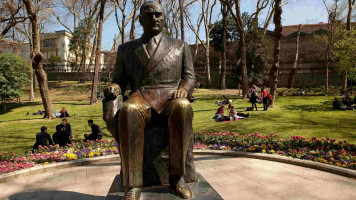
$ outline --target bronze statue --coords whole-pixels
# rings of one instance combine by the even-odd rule
[[[143,182],[142,173],[144,142],[144,133],[145,127],[150,120],[153,112],[166,116],[168,120],[170,161],[169,159],[170,173],[169,181],[171,187],[179,197],[186,199],[191,198],[192,194],[183,177],[185,173],[185,166],[188,144],[193,132],[192,128],[193,112],[189,99],[191,97],[195,83],[195,77],[191,53],[188,44],[182,41],[168,37],[162,34],[163,27],[165,22],[165,17],[162,5],[156,2],[149,1],[143,4],[140,10],[139,21],[143,28],[144,32],[141,38],[123,44],[118,47],[116,65],[113,82],[106,91],[106,97],[116,98],[119,95],[124,95],[128,84],[131,90],[129,96],[123,103],[118,116],[118,135],[114,135],[115,139],[119,141],[121,157],[122,181],[123,185],[126,189],[125,194],[123,199],[139,199]]]

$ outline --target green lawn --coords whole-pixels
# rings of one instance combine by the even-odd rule
[[[194,111],[194,120],[193,124],[194,132],[203,131],[233,131],[242,134],[249,134],[255,132],[259,132],[263,134],[275,133],[284,138],[290,135],[302,135],[308,137],[329,137],[337,139],[344,139],[356,144],[356,110],[350,111],[335,111],[331,109],[333,96],[313,96],[301,97],[297,96],[283,97],[277,97],[275,107],[266,112],[262,112],[262,104],[258,104],[259,111],[250,111],[251,118],[226,123],[222,122],[216,122],[210,118],[216,111],[217,107],[214,102],[221,99],[222,94],[225,94],[233,100],[233,104],[239,111],[243,111],[250,105],[247,100],[243,100],[238,96],[236,90],[228,90],[224,91],[200,89],[194,93],[197,101],[192,104]],[[31,149],[35,139],[35,135],[43,125],[47,126],[50,134],[54,133],[56,125],[60,123],[61,119],[47,120],[41,119],[41,116],[35,116],[31,114],[43,108],[38,95],[36,97],[37,102],[33,103],[25,102],[20,104],[16,103],[9,105],[11,109],[7,114],[0,114],[0,152],[11,152],[20,153]],[[87,124],[87,119],[93,119],[95,123],[101,126],[104,132],[104,139],[111,138],[102,119],[102,107],[101,102],[91,106],[88,105],[88,91],[84,90],[74,90],[66,88],[57,87],[51,90],[55,110],[60,110],[64,105],[72,116],[68,121],[72,126],[75,139],[79,140],[83,138],[83,133],[90,133],[90,128]],[[73,101],[63,101],[64,98]],[[25,116],[28,111],[30,116]]]

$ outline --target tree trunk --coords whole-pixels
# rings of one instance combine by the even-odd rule
[[[41,96],[45,111],[45,115],[44,118],[46,118],[51,119],[53,115],[53,109],[48,90],[47,77],[42,67],[41,61],[43,57],[43,55],[40,51],[40,41],[39,28],[37,16],[37,13],[35,13],[32,3],[32,1],[28,0],[23,0],[24,3],[32,26],[33,49],[33,51],[31,52],[32,56],[32,66],[35,73],[36,74]]]
[[[280,57],[280,41],[282,34],[281,16],[282,12],[281,5],[281,0],[275,0],[275,12],[273,22],[274,20],[275,25],[274,36],[275,34],[274,48],[274,52],[273,54],[274,58],[273,65],[270,72],[270,94],[274,97],[274,101],[272,103],[271,107],[273,108],[274,106],[276,93],[278,82],[279,63]]]
[[[82,56],[80,66],[81,71],[84,72],[85,72],[86,57],[86,46],[82,46]]]
[[[89,69],[91,69],[91,67],[94,61],[95,57],[94,57],[96,49],[97,43],[97,29],[96,29],[93,42],[93,45],[90,57],[89,65]],[[98,27],[98,22],[97,20],[96,27]]]
[[[223,6],[222,10],[223,18],[223,31],[222,46],[221,59],[221,63],[222,71],[220,79],[220,90],[225,90],[226,88],[226,41],[227,23],[228,11],[226,5],[221,5]]]
[[[121,12],[123,12],[122,15],[122,36],[121,34],[122,39],[121,37],[122,43],[120,44],[124,44],[125,42],[125,25],[126,15],[124,11]]]
[[[242,77],[242,85],[243,99],[245,99],[247,98],[248,90],[248,78],[247,74],[246,57],[246,51],[245,36],[242,32],[242,35],[240,32],[240,39],[239,43],[241,51],[241,58],[240,65]]]
[[[34,94],[34,89],[33,84],[34,80],[33,71],[31,68],[30,77],[30,87],[29,96],[29,100],[30,102],[34,102],[35,99]]]
[[[301,24],[299,24],[298,29],[296,45],[296,52],[294,64],[292,69],[291,70],[290,75],[288,80],[288,84],[287,87],[290,88],[294,85],[293,84],[294,80],[297,67],[299,52],[299,42],[300,34]]]
[[[206,86],[207,88],[211,88],[211,80],[210,65],[210,59],[209,54],[210,56],[209,45],[209,41],[208,39],[206,46]]]
[[[352,9],[355,2],[355,0],[348,0],[348,6],[347,23],[346,30],[349,31],[351,30],[351,21]],[[347,68],[342,74],[341,91],[343,94],[347,93]]]
[[[101,52],[102,32],[103,26],[104,12],[106,0],[101,0],[101,5],[99,13],[99,17],[100,17],[98,32],[97,47],[95,61],[95,66],[93,79],[92,86],[92,90],[90,104],[94,104],[97,100],[97,91],[99,79],[99,74],[101,63]]]
[[[30,102],[34,102],[35,99],[34,94],[34,88],[35,84],[34,73],[33,69],[31,67],[30,76],[30,85],[29,96],[29,100]],[[29,38],[30,42],[29,41],[30,45],[30,50],[32,53],[33,49],[33,45],[32,40],[33,39]],[[30,60],[32,60],[32,56],[30,53]],[[30,27],[30,22],[29,24],[29,29]],[[31,32],[30,29],[29,32]]]
[[[184,6],[183,4],[184,0],[179,0],[180,14],[181,30],[181,40],[183,41],[185,40],[184,23]]]
[[[6,98],[4,95],[2,98],[2,104],[1,105],[3,114],[4,112],[5,114],[7,110],[6,103]]]

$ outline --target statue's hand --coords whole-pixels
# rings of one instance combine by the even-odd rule
[[[188,98],[188,92],[184,89],[183,88],[179,88],[177,91],[175,91],[172,98],[174,99],[181,98]]]
[[[121,89],[119,85],[114,83],[110,85],[104,92],[105,97],[111,97],[115,98],[119,95],[121,95]]]

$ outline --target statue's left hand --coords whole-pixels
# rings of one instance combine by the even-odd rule
[[[175,91],[172,98],[174,99],[181,98],[188,98],[188,92],[184,89],[183,88],[179,88],[177,91]]]

